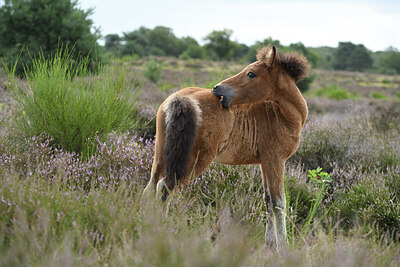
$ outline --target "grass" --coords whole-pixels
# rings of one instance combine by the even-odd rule
[[[70,51],[60,51],[47,61],[43,56],[33,60],[33,68],[25,70],[27,86],[25,86],[15,77],[13,69],[8,72],[10,93],[17,104],[17,120],[15,126],[21,136],[27,138],[40,135],[43,133],[51,137],[54,143],[67,150],[88,157],[94,153],[96,137],[104,141],[112,131],[121,132],[135,127],[131,117],[138,114],[135,103],[138,91],[132,90],[132,83],[126,78],[129,76],[128,69],[121,64],[114,64],[112,68],[103,66],[99,71],[98,75],[94,76],[89,72],[86,61],[75,63],[70,56]]]
[[[347,99],[351,99],[355,98],[355,95],[351,94],[348,90],[340,88],[337,84],[331,84],[331,85],[325,88],[321,88],[317,90],[314,92],[312,93],[316,96],[325,97],[334,99],[339,100]]]
[[[372,98],[379,99],[388,99],[389,97],[384,94],[385,93],[377,92],[372,92],[371,95]]]
[[[160,86],[161,91],[165,91],[166,92],[174,88],[176,88],[176,85],[173,84],[168,82],[164,82],[163,84],[162,82],[161,88]]]
[[[266,216],[260,170],[258,166],[232,166],[213,163],[206,171],[171,197],[165,206],[140,201],[141,192],[149,178],[154,150],[154,140],[144,138],[133,132],[111,132],[104,139],[94,138],[95,154],[86,158],[55,145],[54,137],[43,134],[19,138],[12,122],[22,114],[17,103],[10,101],[1,106],[0,117],[0,266],[33,265],[81,266],[94,265],[173,266],[351,266],[355,265],[378,266],[396,266],[400,264],[400,194],[400,146],[398,105],[382,103],[382,110],[368,106],[364,116],[360,116],[357,108],[345,110],[347,117],[341,116],[339,122],[333,122],[331,117],[339,117],[328,108],[317,115],[311,113],[303,132],[299,149],[289,161],[285,171],[285,185],[287,200],[287,226],[289,242],[278,252],[267,248],[264,241],[265,221]],[[211,87],[223,78],[221,74],[198,86]],[[150,120],[156,110],[147,110],[145,106],[137,106],[139,113],[146,113]],[[105,76],[94,76],[100,88]],[[194,79],[188,79],[188,85],[195,85]],[[331,100],[341,109],[340,102]],[[130,116],[131,125],[137,118]],[[64,83],[76,85],[65,79]]]
[[[127,175],[116,175],[125,172],[126,167],[140,164],[140,159],[151,158],[152,150],[140,157],[121,151],[121,147],[128,146],[136,141],[120,140],[120,147],[105,146],[104,151],[113,151],[113,158],[118,159],[120,155],[126,155],[130,160],[109,165],[105,168],[98,167],[95,172],[100,176],[109,178],[88,190],[74,183],[72,179],[76,174],[70,169],[79,165],[63,160],[68,155],[60,151],[53,156],[55,161],[66,162],[56,166],[56,172],[49,176],[43,175],[53,162],[44,155],[51,152],[45,145],[37,144],[43,156],[38,162],[34,162],[36,158],[30,157],[25,165],[31,166],[33,171],[20,178],[16,171],[17,166],[6,166],[2,157],[0,188],[1,201],[0,218],[0,264],[56,265],[145,265],[158,266],[215,265],[230,266],[278,264],[289,266],[300,264],[336,265],[356,264],[361,258],[366,265],[399,264],[399,245],[386,237],[375,237],[373,231],[367,239],[362,228],[352,226],[352,231],[346,233],[337,226],[323,227],[328,221],[321,196],[325,196],[320,186],[307,182],[307,175],[299,168],[289,168],[286,175],[288,195],[292,196],[288,210],[288,226],[292,228],[290,243],[278,252],[268,250],[264,244],[265,209],[262,200],[262,190],[260,174],[257,168],[242,166],[236,167],[214,164],[195,182],[173,196],[168,203],[168,210],[152,203],[141,203],[139,198],[146,176],[133,175],[131,179],[126,179]],[[217,220],[222,228],[215,241],[210,240]],[[299,193],[301,188],[309,194],[309,201]],[[118,171],[109,171],[111,166],[120,166]],[[89,168],[95,164],[88,164],[80,169]],[[304,200],[307,208],[301,206]],[[144,174],[150,174],[148,168]],[[150,167],[150,160],[145,164]]]

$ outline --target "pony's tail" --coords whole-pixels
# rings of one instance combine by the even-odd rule
[[[166,133],[164,153],[165,165],[165,176],[166,184],[169,189],[173,189],[178,183],[188,175],[188,166],[190,154],[192,150],[197,131],[198,125],[201,119],[201,111],[196,100],[188,97],[180,97],[175,94],[170,99],[164,106],[166,128]]]

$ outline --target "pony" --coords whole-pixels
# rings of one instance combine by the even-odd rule
[[[155,196],[164,202],[173,190],[187,184],[206,169],[213,161],[232,165],[245,164],[259,164],[261,168],[265,202],[267,214],[265,238],[268,245],[278,247],[286,241],[286,203],[284,185],[284,172],[286,160],[297,150],[300,140],[300,135],[308,114],[307,104],[296,84],[300,80],[307,77],[310,66],[304,56],[294,53],[282,53],[274,46],[266,46],[257,52],[257,61],[249,65],[237,74],[215,85],[212,90],[192,87],[182,89],[171,95],[162,103],[157,113],[156,126],[155,152],[151,173],[151,177],[142,196]]]

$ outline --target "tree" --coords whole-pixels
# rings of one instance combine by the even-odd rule
[[[238,43],[234,43],[235,45],[234,49],[233,50],[232,57],[233,55],[234,60],[242,60],[246,58],[247,56],[248,50],[249,52],[249,47],[247,45]]]
[[[165,55],[178,56],[183,52],[183,44],[173,33],[171,29],[163,26],[157,26],[152,30],[148,32],[148,38],[150,46],[156,47],[164,51]]]
[[[92,28],[93,22],[89,17],[93,12],[93,9],[86,10],[78,9],[78,1],[64,0],[5,0],[4,5],[0,7],[0,54],[5,55],[9,63],[19,57],[17,68],[18,73],[23,73],[23,64],[29,67],[31,64],[31,57],[36,57],[39,53],[43,53],[46,58],[50,55],[55,53],[62,45],[74,46],[74,57],[82,56],[87,57],[93,62],[95,58],[95,50],[99,36],[98,30]]]
[[[339,70],[362,71],[372,66],[373,61],[368,50],[362,45],[356,45],[350,42],[339,42],[339,46],[335,54],[335,59],[334,68]]]
[[[350,57],[356,46],[353,43],[349,42],[339,42],[339,45],[337,51],[336,49],[335,57],[334,68],[338,70],[346,70],[347,68],[347,61],[349,57]]]
[[[235,45],[230,39],[230,38],[233,32],[232,30],[225,29],[221,31],[214,31],[207,35],[204,39],[208,42],[205,46],[205,48],[216,55],[218,59],[228,59],[232,54],[234,47],[235,49]]]
[[[191,43],[186,49],[180,56],[180,58],[185,60],[190,58],[199,59],[205,58],[205,52],[203,48],[198,44]]]
[[[109,34],[104,37],[105,41],[105,49],[115,54],[116,53],[118,52],[121,46],[121,37],[117,34]]]
[[[394,50],[389,51],[386,56],[382,59],[381,64],[381,65],[385,70],[385,72],[390,73],[396,74],[400,74],[400,52],[397,51],[393,49]]]
[[[137,30],[127,33],[123,33],[123,38],[124,44],[122,47],[121,51],[121,55],[125,55],[136,54],[140,56],[144,56],[148,55],[149,42],[148,35],[150,29],[146,28],[142,26]]]
[[[178,56],[185,50],[185,46],[184,42],[176,37],[173,33],[171,29],[163,26],[158,26],[153,29],[149,29],[144,27],[140,27],[139,29],[128,33],[124,33],[123,39],[124,43],[121,53],[122,55],[135,53],[141,56],[155,55],[162,56]]]
[[[358,45],[353,51],[347,61],[347,69],[350,70],[361,71],[361,72],[370,67],[371,67],[373,62],[371,57],[366,48],[362,45]]]
[[[318,59],[318,54],[317,54],[306,47],[305,47],[303,43],[299,42],[298,43],[294,43],[289,45],[288,50],[291,51],[295,51],[300,53],[304,55],[307,59],[310,64],[315,67],[317,65]]]

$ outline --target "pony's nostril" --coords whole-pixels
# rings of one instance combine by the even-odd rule
[[[215,85],[213,88],[213,90],[217,90],[219,86],[220,85]]]

